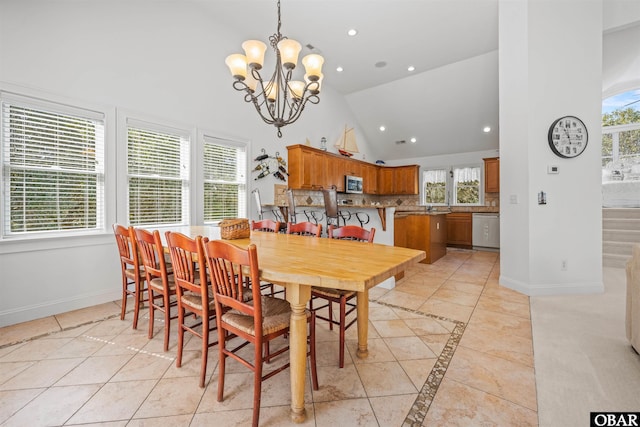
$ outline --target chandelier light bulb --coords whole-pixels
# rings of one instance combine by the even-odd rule
[[[270,86],[269,84],[265,89],[266,93],[266,97],[268,101],[273,102],[277,99],[278,93],[278,86],[276,82],[272,82]]]
[[[289,86],[292,96],[295,100],[299,100],[302,98],[305,87],[305,82],[301,81],[290,81]]]
[[[266,44],[258,40],[246,40],[242,45],[242,47],[245,52],[247,62],[250,67],[259,70],[263,67],[265,52],[267,47]]]
[[[225,61],[226,64],[229,68],[232,75],[234,79],[239,80],[244,80],[247,74],[246,70],[247,66],[247,59],[244,55],[240,54],[232,54],[227,57]]]
[[[322,73],[321,72],[322,66],[324,62],[324,58],[317,54],[309,54],[303,58],[302,62],[305,68],[306,74],[310,81],[315,81],[319,79]]]
[[[306,83],[309,85],[308,90],[314,95],[316,95],[320,93],[322,82],[324,75],[323,76],[322,72],[317,80],[312,80],[307,73],[304,77]]]
[[[290,39],[284,39],[276,44],[281,56],[282,65],[285,69],[290,70],[295,68],[298,60],[298,56],[302,48],[301,44],[294,40]]]

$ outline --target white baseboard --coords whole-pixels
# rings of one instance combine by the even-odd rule
[[[115,301],[121,299],[123,293],[119,289],[89,294],[79,295],[75,298],[62,300],[48,301],[43,303],[20,307],[13,309],[0,312],[0,327],[2,327],[55,315],[100,304]]]

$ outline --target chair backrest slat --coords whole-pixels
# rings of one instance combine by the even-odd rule
[[[287,225],[287,234],[294,234],[308,236],[320,237],[322,230],[322,224],[315,224],[311,222],[307,221],[306,222],[294,223],[289,222]]]
[[[374,239],[375,232],[375,228],[371,228],[369,231],[361,227],[353,225],[347,225],[339,228],[329,225],[328,232],[329,238],[347,240],[352,240],[372,243]]]
[[[170,254],[178,298],[182,298],[185,291],[193,292],[200,295],[203,309],[208,308],[209,300],[207,287],[206,266],[202,245],[202,237],[198,236],[194,239],[180,233],[167,231],[165,235]]]

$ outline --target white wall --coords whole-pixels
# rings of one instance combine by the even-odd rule
[[[107,118],[110,127],[115,123],[118,111],[136,112],[190,128],[206,130],[211,134],[249,142],[253,159],[263,147],[270,155],[278,151],[286,158],[286,146],[305,142],[308,137],[316,147],[323,135],[332,143],[346,122],[356,122],[342,97],[324,85],[319,105],[309,105],[298,122],[283,129],[283,138],[278,140],[275,128],[264,125],[253,110],[231,86],[232,81],[223,59],[229,54],[239,51],[246,36],[241,29],[231,29],[196,2],[135,2],[118,0],[82,2],[36,0],[3,0],[0,5],[0,88],[80,104],[96,104],[111,112]],[[107,228],[103,234],[79,239],[34,240],[27,242],[0,242],[0,326],[19,322],[117,299],[120,295],[120,274],[115,243],[110,227],[113,222],[127,223],[127,218],[116,217],[116,205],[124,202],[126,195],[115,191],[115,174],[122,178],[122,164],[115,165],[114,157],[106,169],[111,185],[107,201],[108,213]],[[281,181],[269,176],[259,182],[251,180],[250,186],[259,185],[264,203],[273,201],[273,184]],[[106,135],[109,148],[116,155],[125,149],[124,141],[116,140],[115,126]],[[375,158],[365,140],[359,140],[360,151],[369,159]]]
[[[575,12],[575,1],[565,0],[550,2],[514,2],[500,1],[500,86],[501,222],[501,272],[500,283],[531,295],[602,291],[601,189],[600,182],[601,133],[602,2],[580,2],[580,20],[565,19]],[[562,159],[553,155],[547,144],[547,130],[554,120],[565,115],[574,115],[583,119],[589,131],[589,145],[581,156],[571,159]],[[547,192],[547,205],[537,205],[538,191]],[[561,172],[555,176],[547,174],[548,165],[557,165]],[[561,262],[567,260],[568,269],[561,272]],[[517,198],[517,203],[511,203],[512,196]]]

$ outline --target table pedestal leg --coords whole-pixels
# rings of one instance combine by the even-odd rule
[[[291,305],[290,338],[289,336],[290,350],[291,396],[291,419],[297,423],[303,423],[306,419],[306,412],[304,404],[305,379],[306,375],[307,345],[307,326],[306,305],[310,298],[310,286],[288,285],[286,293],[287,299]]]
[[[357,318],[358,340],[358,345],[357,356],[362,359],[367,358],[368,356],[368,313],[369,309],[368,290],[357,293]]]

